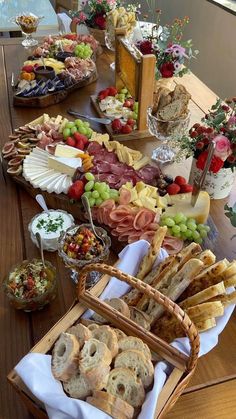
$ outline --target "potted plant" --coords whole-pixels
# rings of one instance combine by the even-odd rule
[[[160,21],[161,11],[156,9],[157,17],[156,23],[152,28],[151,32],[143,32],[143,39],[137,43],[137,46],[143,54],[155,54],[157,62],[156,67],[156,90],[160,87],[164,86],[170,88],[171,88],[173,81],[173,77],[181,77],[189,71],[188,66],[190,60],[196,56],[198,52],[197,50],[193,51],[192,49],[193,45],[192,40],[182,41],[184,26],[189,23],[189,18],[185,17],[181,19],[176,18],[171,24],[162,26]]]
[[[215,141],[215,148],[209,171],[207,174],[204,185],[204,189],[210,194],[211,198],[218,199],[228,197],[234,182],[236,169],[236,97],[223,102],[219,98],[210,111],[202,120],[202,124],[198,123],[194,124],[190,130],[188,135],[183,136],[180,140],[176,140],[175,146],[177,145],[179,149],[177,156],[177,160],[185,157],[193,156],[193,161],[190,176],[190,183],[199,178],[205,165],[208,153],[208,146],[211,141]]]

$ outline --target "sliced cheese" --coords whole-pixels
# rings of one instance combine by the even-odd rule
[[[134,163],[133,166],[134,169],[137,170],[141,169],[143,167],[149,163],[150,163],[150,158],[146,156],[143,157],[139,160]]]
[[[83,151],[78,149],[74,147],[69,146],[67,145],[59,144],[56,146],[55,153],[55,157],[62,157],[73,158],[77,157],[82,153],[83,155]]]
[[[169,196],[168,201],[169,204],[174,204],[171,206],[166,208],[164,214],[167,216],[174,216],[176,213],[181,212],[189,218],[193,218],[199,223],[205,223],[208,217],[210,209],[210,198],[208,193],[204,191],[201,191],[195,206],[193,208],[191,205],[191,193],[185,194],[180,194]]]
[[[73,177],[77,168],[82,167],[82,161],[80,158],[76,158],[56,157],[50,156],[48,160],[48,167],[60,173],[68,175],[72,177]]]

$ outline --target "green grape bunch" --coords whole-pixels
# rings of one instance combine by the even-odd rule
[[[160,224],[163,226],[168,226],[169,234],[175,237],[179,238],[183,240],[193,241],[199,244],[202,244],[204,238],[206,238],[210,229],[209,225],[202,224],[198,224],[195,219],[191,218],[187,218],[183,213],[179,212],[172,217],[168,217],[164,214],[162,215]]]

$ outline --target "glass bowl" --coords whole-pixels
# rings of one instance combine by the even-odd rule
[[[187,131],[189,126],[190,118],[190,111],[183,118],[179,118],[175,120],[168,121],[164,121],[152,114],[152,108],[148,108],[147,113],[147,123],[149,131],[151,135],[155,136],[158,140],[163,141],[163,145],[160,146],[154,150],[152,156],[153,160],[161,163],[165,163],[173,160],[175,153],[169,146],[168,142],[176,140],[184,135]]]
[[[32,13],[26,13],[22,13],[15,17],[11,19],[12,21],[13,22],[19,26],[20,26],[22,32],[25,36],[25,39],[22,41],[22,45],[27,48],[38,45],[38,40],[33,39],[32,34],[32,33],[36,32],[38,26],[40,21],[43,17],[44,16],[37,16]]]
[[[54,266],[49,261],[45,261],[46,269],[44,270],[41,259],[34,259],[32,260],[26,260],[14,266],[3,282],[3,288],[5,293],[9,299],[11,305],[16,309],[20,309],[28,312],[42,309],[46,305],[55,299],[57,293],[56,270]],[[37,278],[35,283],[36,276]]]
[[[78,283],[79,279],[79,272],[83,267],[92,263],[99,263],[107,261],[110,251],[111,242],[110,238],[107,233],[103,228],[95,226],[95,229],[97,233],[102,239],[104,243],[103,249],[101,253],[89,259],[80,259],[69,257],[67,253],[64,251],[64,247],[68,242],[67,240],[72,236],[76,235],[79,232],[84,228],[89,229],[92,233],[92,229],[90,224],[83,224],[76,226],[72,227],[66,230],[66,232],[61,234],[59,241],[58,251],[59,255],[63,260],[64,264],[72,270],[72,277],[73,282]],[[86,284],[86,288],[90,288],[97,283],[101,276],[101,274],[95,271],[88,273],[87,278]]]

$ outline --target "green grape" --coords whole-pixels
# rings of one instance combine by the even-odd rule
[[[94,186],[94,190],[97,190],[99,193],[101,186],[100,182],[95,182]]]
[[[193,241],[194,240],[201,238],[200,237],[200,235],[198,231],[196,230],[192,232]]]
[[[119,195],[119,191],[115,189],[110,189],[110,193],[118,196]]]
[[[96,199],[98,199],[100,196],[98,191],[94,190],[92,193],[92,197]]]
[[[86,193],[87,191],[91,191],[93,189],[94,185],[94,181],[88,181],[90,182],[86,183],[85,188]]]
[[[90,191],[86,192],[84,192],[83,195],[84,196],[88,198],[88,200],[91,196],[92,192]]]
[[[89,128],[90,128],[90,126],[89,121],[88,123],[87,121],[83,123],[83,126]]]
[[[197,228],[200,232],[200,230],[205,230],[205,225],[203,224],[199,224],[198,223]]]
[[[86,175],[85,176],[86,180],[90,181],[94,181],[95,179],[94,175],[92,173],[88,172],[84,174]]]
[[[119,196],[114,194],[110,194],[110,198],[114,200],[116,202],[120,201],[119,200]]]
[[[181,231],[181,237],[184,241],[188,239],[187,238],[184,232],[183,234]]]
[[[181,236],[180,232],[172,232],[172,234],[174,237],[181,238]]]
[[[123,103],[125,100],[125,94],[118,94],[118,100]]]
[[[89,198],[89,203],[90,207],[93,207],[95,204],[95,199],[93,198]]]
[[[196,242],[194,243],[201,244],[202,244],[203,241],[201,237],[198,237],[200,238],[193,240]]]
[[[200,237],[202,238],[206,238],[208,233],[206,232],[208,231],[202,229],[198,232],[200,233]]]
[[[160,220],[159,225],[161,226],[165,226],[166,224],[165,223],[165,219],[164,218]]]
[[[195,224],[194,223],[196,224],[196,220],[193,218],[188,218],[187,221],[188,222]]]
[[[101,195],[101,197],[104,201],[108,199],[109,199],[110,196],[108,192],[101,192],[100,197]]]
[[[196,223],[195,223],[188,221],[187,224],[187,228],[193,231],[194,231],[198,228],[197,227]]]
[[[70,129],[75,126],[74,122],[70,121],[66,123],[65,128],[69,128]]]
[[[189,239],[192,237],[192,231],[189,229],[187,229],[185,233],[184,233],[188,240]]]
[[[176,224],[177,224],[181,223],[184,217],[184,214],[183,214],[180,212],[178,213],[173,217]]]
[[[175,222],[172,218],[168,217],[166,218],[165,219],[165,225],[169,227],[173,227],[175,224]]]
[[[187,227],[186,224],[181,223],[180,225],[179,223],[180,231],[184,233],[185,232],[187,231]]]
[[[64,128],[63,133],[64,138],[66,138],[70,136],[71,134],[71,132],[69,128]]]
[[[71,135],[72,135],[77,132],[77,127],[75,126],[73,126],[70,131],[71,131]]]
[[[78,127],[83,125],[83,121],[79,119],[76,119],[75,121],[75,125]]]
[[[93,131],[91,128],[87,128],[87,132],[86,136],[90,139],[92,137]]]
[[[206,232],[210,232],[210,227],[207,225],[205,225],[205,230]]]
[[[97,198],[95,202],[96,206],[100,206],[103,202],[102,198],[98,197],[100,198]]]
[[[120,93],[126,95],[128,92],[127,88],[122,88],[120,91]]]
[[[78,132],[84,135],[86,135],[87,131],[87,130],[84,126],[80,125],[78,128]]]
[[[138,112],[139,104],[138,102],[135,102],[133,106],[133,108],[134,112]]]
[[[132,112],[132,119],[137,120],[138,118],[138,114],[136,112]]]
[[[179,226],[178,225],[174,225],[172,228],[172,232],[175,233],[180,233],[181,231]]]

